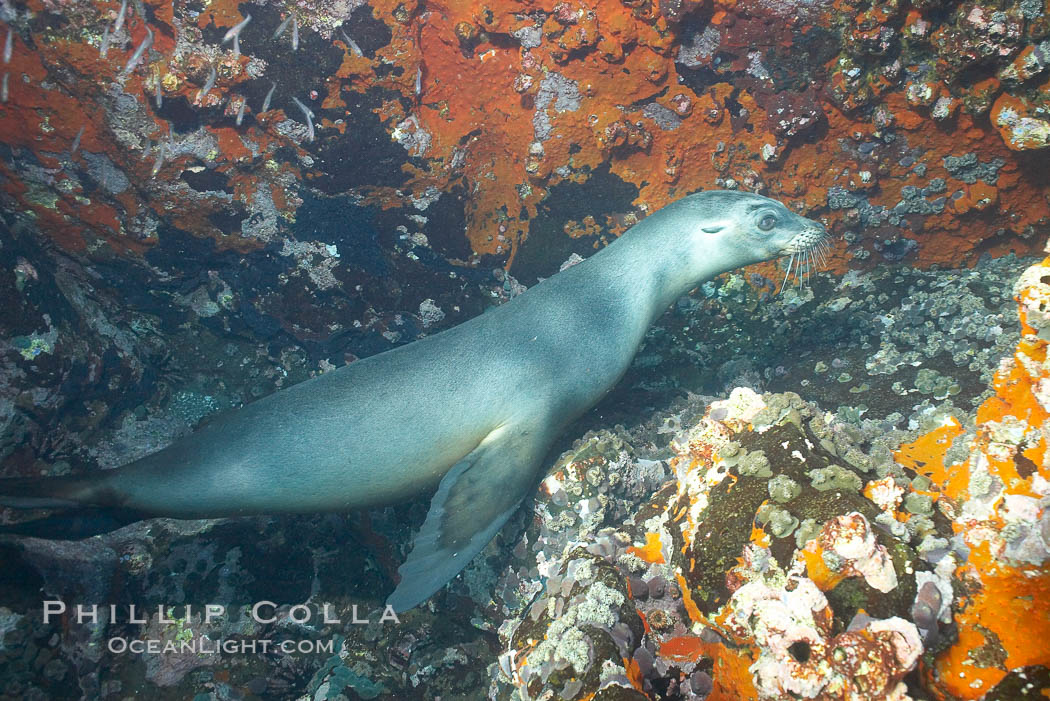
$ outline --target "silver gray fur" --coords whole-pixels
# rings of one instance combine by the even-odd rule
[[[795,214],[776,201],[748,193],[715,190],[688,196],[654,213],[592,257],[553,276],[500,307],[443,332],[321,375],[215,419],[201,430],[156,453],[122,467],[86,477],[0,481],[0,504],[21,507],[91,504],[122,507],[149,515],[189,518],[268,513],[344,511],[397,502],[439,488],[409,557],[400,570],[403,579],[388,601],[398,611],[417,605],[449,581],[481,550],[536,485],[547,449],[566,426],[602,398],[626,372],[651,323],[682,294],[718,274],[747,265],[815,248],[826,237],[822,226]],[[763,222],[776,221],[769,232],[759,229]]]

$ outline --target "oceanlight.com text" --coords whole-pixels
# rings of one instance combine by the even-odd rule
[[[130,639],[122,637],[113,637],[108,640],[107,645],[109,652],[116,654],[130,653],[135,654],[253,654],[279,651],[288,654],[334,654],[336,650],[335,640],[285,640],[275,641],[267,639],[255,640],[212,640],[203,636],[192,640],[176,641],[156,639]]]

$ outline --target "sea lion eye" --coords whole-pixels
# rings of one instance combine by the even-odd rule
[[[766,231],[773,229],[777,222],[777,220],[775,216],[771,214],[767,214],[762,216],[758,223],[758,226],[761,230]]]

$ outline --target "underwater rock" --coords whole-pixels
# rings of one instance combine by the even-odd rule
[[[1045,361],[1048,344],[1046,302],[1050,297],[1050,258],[1025,270],[1012,290],[1020,311],[1022,337],[1013,355],[1003,358],[993,381],[994,394],[977,409],[975,434],[967,434],[956,419],[946,419],[942,425],[898,449],[896,461],[932,479],[933,490],[927,494],[937,511],[951,518],[953,550],[967,555],[951,565],[949,556],[937,562],[935,584],[940,592],[951,579],[966,588],[954,611],[959,640],[936,656],[936,663],[925,669],[926,686],[951,699],[975,699],[996,696],[992,689],[1021,674],[1037,680],[1050,666],[1046,646],[1037,642],[1050,636],[1050,616],[1044,606],[1030,606],[1029,601],[1045,601],[1050,595],[1050,468],[1047,463],[1046,432],[1050,419],[1050,382]],[[921,549],[929,561],[944,552],[943,546],[932,543]],[[927,609],[935,609],[938,596],[928,596]],[[962,451],[953,450],[957,438],[962,442]]]
[[[874,481],[870,466],[855,466],[827,451],[824,418],[793,394],[761,395],[737,388],[729,399],[711,404],[702,420],[675,433],[670,464],[674,477],[616,530],[589,531],[580,544],[569,545],[523,614],[500,627],[507,648],[501,659],[501,682],[517,687],[523,698],[562,693],[566,682],[579,681],[571,690],[582,694],[599,693],[610,678],[651,698],[656,689],[675,689],[686,699],[695,673],[709,676],[711,698],[783,698],[789,693],[817,699],[864,699],[907,698],[903,678],[915,669],[919,656],[941,649],[953,637],[950,614],[955,595],[950,582],[942,596],[938,571],[920,556],[917,546],[932,539],[946,543],[951,534],[947,517],[931,511],[923,525],[893,531],[877,525],[883,513],[896,523],[907,518],[895,509],[913,489],[905,474]],[[861,485],[870,480],[876,501],[861,493]],[[837,476],[832,489],[820,474],[830,469]],[[931,595],[923,583],[934,582],[935,609],[930,613]],[[770,512],[771,507],[789,519],[787,528]]]
[[[999,129],[1004,141],[1014,151],[1038,150],[1050,146],[1050,120],[1045,118],[1045,109],[1037,109],[1026,100],[1003,94],[996,101],[992,107],[991,116],[992,124]]]

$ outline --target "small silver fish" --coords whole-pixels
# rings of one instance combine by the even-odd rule
[[[299,44],[299,35],[297,17],[293,15],[292,32],[292,50],[297,51]]]
[[[415,80],[415,93],[416,97],[420,97],[422,90],[422,69],[420,65],[417,69]]]
[[[160,141],[157,157],[151,171],[151,177],[156,177],[163,165],[166,152],[165,143]]]
[[[3,62],[5,65],[9,63],[13,53],[13,28],[9,27],[6,38],[3,51]]]
[[[353,55],[359,57],[363,56],[363,53],[359,46],[340,28],[340,32],[346,44],[351,51]]]
[[[244,28],[251,21],[252,17],[250,13],[246,13],[245,19],[227,31],[221,43],[224,44],[232,40],[236,40],[239,35]]]
[[[202,102],[205,97],[215,85],[217,78],[217,72],[215,67],[213,64],[208,78],[205,83],[198,97],[198,102]]]
[[[112,36],[109,27],[106,27],[103,36],[100,47],[100,57],[105,58],[108,52]]]
[[[154,39],[154,35],[151,29],[147,27],[147,35],[136,49],[128,61],[124,69],[124,74],[130,74],[138,64],[147,51],[152,45]]]
[[[163,95],[162,94],[162,83],[161,78],[159,72],[155,77],[155,104],[157,109],[160,109],[162,106]]]
[[[239,35],[234,37],[233,42],[233,55],[235,59],[239,58],[240,54],[239,45]]]
[[[278,26],[276,30],[273,35],[273,39],[277,39],[287,28],[292,21],[294,16],[290,14],[290,15],[281,22]]]
[[[274,80],[271,87],[267,93],[264,99],[260,112],[264,112],[268,111],[271,101],[273,95],[276,87],[276,83]]]
[[[122,0],[121,6],[113,26],[112,32],[115,33],[119,32],[124,23],[127,11],[127,0]]]
[[[295,97],[293,95],[292,99],[296,104],[302,111],[306,117],[311,119],[315,116],[311,109]]]
[[[0,80],[0,103],[6,103],[8,99],[9,79],[9,73],[5,72],[3,75],[2,80]]]
[[[240,126],[242,122],[245,110],[246,103],[246,99],[242,98],[242,101],[236,115],[235,124],[238,126]]]
[[[308,130],[308,139],[311,143],[315,138],[315,133],[313,121],[314,114],[309,108],[295,97],[293,95],[292,99],[301,110],[306,118]]]
[[[85,130],[85,126],[81,126],[71,146],[70,156],[74,156],[79,148],[81,140]]]

